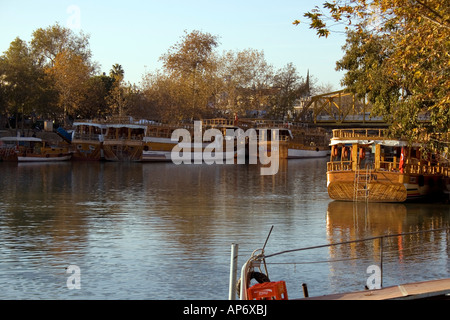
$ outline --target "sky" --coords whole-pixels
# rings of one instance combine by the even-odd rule
[[[317,85],[330,85],[336,90],[341,88],[340,83],[343,73],[335,70],[336,61],[343,57],[342,47],[345,42],[345,34],[332,34],[327,38],[319,38],[314,30],[310,29],[303,14],[317,6],[321,6],[324,0],[282,0],[276,1],[256,0],[166,0],[162,1],[150,0],[145,1],[129,0],[124,1],[62,0],[0,0],[0,53],[5,52],[16,37],[30,42],[33,31],[39,28],[45,28],[58,22],[62,26],[70,28],[76,33],[82,32],[91,36],[89,41],[94,60],[100,65],[100,71],[108,73],[114,63],[121,64],[125,72],[125,81],[137,84],[141,82],[143,75],[161,68],[160,57],[168,51],[170,47],[181,41],[185,31],[199,30],[219,37],[218,51],[253,49],[263,51],[267,62],[277,70],[292,62],[299,74],[305,78],[308,71],[315,78]],[[297,19],[304,23],[296,26],[291,23]]]

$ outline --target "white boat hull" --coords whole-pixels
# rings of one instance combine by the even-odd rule
[[[295,159],[314,158],[318,158],[327,157],[330,153],[330,151],[328,150],[315,149],[311,150],[303,149],[288,149],[288,159]]]
[[[142,161],[172,161],[172,156],[171,158],[172,151],[160,151],[150,150],[148,151],[143,151],[142,156]],[[188,158],[192,161],[198,160],[202,161],[213,162],[218,160],[213,155],[205,154],[202,152],[192,152]],[[236,155],[236,152],[223,152],[223,157],[222,159],[224,162],[228,160],[234,159]]]
[[[28,156],[24,157],[22,156],[18,156],[18,161],[21,162],[52,162],[67,161],[71,159],[71,155],[65,155],[67,156],[49,157],[44,157]]]

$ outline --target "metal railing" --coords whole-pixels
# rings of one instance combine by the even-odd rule
[[[371,241],[379,241],[379,256],[381,275],[380,273],[381,278],[380,280],[382,288],[383,280],[383,265],[384,247],[385,239],[397,237],[404,237],[404,236],[420,234],[434,232],[439,232],[446,231],[448,236],[450,231],[450,227],[443,227],[445,228],[440,228],[401,233],[376,236],[362,239],[345,241],[343,242],[327,244],[295,249],[287,250],[271,254],[266,255],[262,258],[266,259],[284,254],[296,252],[330,247],[346,245]],[[319,261],[325,263],[333,262],[335,260],[328,260],[324,261]],[[266,264],[277,264],[265,261]],[[312,263],[318,263],[316,262],[309,262]]]
[[[387,130],[385,129],[371,129],[367,128],[369,129],[337,129],[333,130],[333,134],[332,138],[341,139],[355,138],[378,139],[386,138],[387,134]]]

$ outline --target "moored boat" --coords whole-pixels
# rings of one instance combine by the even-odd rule
[[[405,140],[389,138],[385,129],[339,129],[333,131],[333,137],[331,141],[331,158],[327,165],[327,186],[329,197],[335,200],[379,202],[403,202],[413,200],[421,200],[440,195],[444,188],[444,178],[449,176],[449,167],[440,162],[436,153],[425,153],[421,150],[423,145],[418,143],[412,144]]]
[[[279,149],[274,151],[278,151],[279,159],[298,159],[321,158],[328,156],[330,154],[329,139],[328,135],[324,129],[318,128],[309,128],[284,122],[274,121],[256,121],[255,125],[258,136],[259,146],[258,151],[265,151],[270,155],[272,150],[272,142],[276,137],[278,140],[278,146],[273,147]]]
[[[130,117],[122,117],[118,118],[115,118],[105,123],[106,132],[104,136],[103,147],[105,160],[112,161],[142,161],[142,153],[144,146],[144,141],[143,139],[146,135],[147,125],[135,121]]]
[[[104,124],[99,121],[85,120],[83,121],[77,121],[73,123],[74,130],[73,128],[71,143],[73,147],[73,160],[87,160],[98,161],[103,158],[103,148],[104,136],[106,128]]]
[[[288,153],[287,158],[290,159],[319,158],[323,158],[329,156],[330,152],[329,142],[330,138],[325,130],[321,128],[315,128],[295,127],[295,126],[290,128],[292,134],[292,138],[288,144]]]
[[[10,137],[4,137],[0,138],[0,159],[4,161],[27,162],[43,162],[66,161],[71,159],[71,154],[67,147],[55,146],[44,140],[36,137],[22,137],[18,136],[16,137],[12,136]]]
[[[234,160],[238,152],[237,143],[237,137],[234,131],[238,129],[230,120],[224,119],[209,119],[188,124],[173,125],[165,124],[150,124],[144,139],[144,147],[142,157],[142,161],[172,161],[172,152],[178,148],[181,155],[187,162],[194,161],[195,163],[204,161],[209,162]],[[181,129],[189,135],[189,139],[174,139],[173,135],[176,129]],[[205,136],[204,133],[210,129],[216,129],[216,131],[208,131],[214,136]],[[245,152],[245,148],[241,148],[241,152]],[[222,156],[217,155],[218,152],[222,152]],[[223,141],[218,140],[223,137]],[[189,155],[184,155],[184,153],[189,153]]]
[[[178,141],[172,141],[171,137],[174,131],[180,127],[162,124],[152,124],[148,126],[146,137],[143,138],[144,144],[142,155],[142,161],[171,161],[171,153],[173,148],[177,145]]]

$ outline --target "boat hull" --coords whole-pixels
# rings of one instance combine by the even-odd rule
[[[169,138],[165,138],[145,137],[145,145],[142,154],[142,161],[173,161],[172,156],[172,152],[179,152],[179,156],[183,158],[182,162],[189,162],[204,161],[208,163],[213,163],[219,161],[228,162],[236,157],[239,153],[245,153],[245,149],[243,147],[240,151],[232,150],[230,151],[226,150],[226,144],[222,145],[222,150],[220,150],[220,146],[210,142],[202,144],[197,148],[201,150],[197,152],[195,144],[191,143],[183,143],[174,142]],[[222,156],[217,155],[216,151],[221,152]],[[185,153],[189,153],[191,155],[185,155]],[[175,159],[176,161],[180,161],[180,159]]]
[[[355,173],[351,171],[349,172],[338,172],[334,171],[327,173],[327,188],[330,198],[334,200],[347,201],[387,202],[404,202],[430,199],[438,196],[442,193],[443,189],[442,177],[435,175],[418,175],[404,174],[397,172],[376,172],[371,173],[371,181],[363,186],[367,193],[357,196],[356,191]]]
[[[73,141],[72,143],[75,147],[72,155],[72,159],[78,161],[99,161],[103,158],[102,153],[103,155],[103,147],[101,142],[95,143],[97,142],[83,142]]]
[[[72,155],[70,154],[63,154],[61,155],[53,155],[49,156],[41,155],[34,155],[18,156],[17,159],[18,162],[52,162],[67,161],[71,159]]]
[[[151,162],[153,161],[158,162],[167,162],[171,161],[171,151],[167,151],[149,150],[145,151],[144,149],[142,156],[142,161],[145,162]]]
[[[142,143],[109,143],[105,141],[103,146],[104,156],[105,160],[109,161],[113,161],[136,162],[142,161],[142,157],[143,147]]]
[[[303,149],[289,148],[288,151],[287,159],[297,159],[318,158],[323,158],[328,156],[330,152],[329,149],[321,149],[317,148],[311,149]]]

